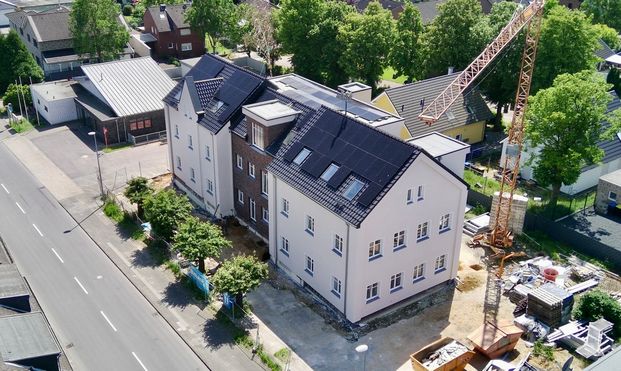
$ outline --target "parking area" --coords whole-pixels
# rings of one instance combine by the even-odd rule
[[[592,207],[587,209],[583,212],[579,212],[567,218],[562,220],[562,224],[573,229],[578,232],[590,238],[621,251],[621,221],[621,217],[613,215],[597,215]]]

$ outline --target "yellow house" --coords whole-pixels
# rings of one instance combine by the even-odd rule
[[[473,144],[483,141],[486,121],[492,119],[493,115],[477,89],[469,89],[460,96],[451,107],[437,122],[430,126],[422,122],[418,117],[425,105],[432,102],[449,84],[458,74],[454,73],[408,84],[398,87],[387,89],[372,101],[374,105],[388,112],[401,116],[405,119],[405,127],[401,132],[401,138],[405,140],[410,138],[428,134],[435,131],[467,143]]]

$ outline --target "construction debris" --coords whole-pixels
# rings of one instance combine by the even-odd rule
[[[469,347],[458,341],[451,338],[443,338],[429,345],[410,356],[413,369],[417,371],[437,371],[462,370],[474,355],[474,352]]]
[[[468,340],[472,342],[476,350],[491,359],[497,358],[514,349],[523,332],[522,330],[510,322],[502,321],[498,323],[494,323],[488,321],[469,335]]]
[[[613,324],[604,319],[600,319],[589,323],[587,327],[584,322],[574,321],[560,327],[556,330],[548,335],[546,339],[549,342],[560,342],[571,348],[576,349],[576,352],[585,358],[590,359],[596,359],[604,355],[612,349],[613,340],[607,334],[613,329]]]
[[[549,327],[543,323],[538,321],[533,317],[524,314],[514,319],[514,324],[519,328],[523,330],[527,341],[534,342],[539,339],[545,338],[550,331]]]
[[[547,283],[528,293],[527,314],[536,318],[550,327],[555,328],[568,322],[571,318],[571,313],[574,301],[573,295],[562,288],[552,283]]]

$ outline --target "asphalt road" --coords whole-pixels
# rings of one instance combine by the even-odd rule
[[[4,145],[0,142],[0,233],[19,268],[30,284],[75,370],[205,370],[205,366],[200,360],[84,232],[58,203],[53,197],[23,166]]]

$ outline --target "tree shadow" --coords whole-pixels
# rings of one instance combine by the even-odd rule
[[[601,241],[601,237],[608,236],[612,234],[605,229],[599,227],[593,226],[592,222],[585,215],[577,214],[566,220],[564,224],[569,227],[597,241]]]
[[[214,317],[206,319],[203,328],[203,338],[210,349],[216,350],[224,346],[234,346],[249,334],[246,331],[239,328],[231,321],[226,313],[223,312],[228,310],[223,307],[217,313]]]
[[[141,249],[134,251],[131,257],[132,259],[132,265],[139,267],[149,267],[154,268],[159,266],[163,264],[167,259],[167,253],[164,248],[153,242],[148,244]]]
[[[189,304],[194,304],[193,295],[184,282],[180,280],[176,280],[169,283],[164,291],[162,301],[172,307],[176,308],[185,309]]]

